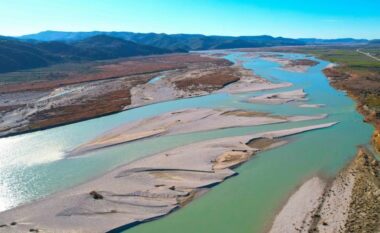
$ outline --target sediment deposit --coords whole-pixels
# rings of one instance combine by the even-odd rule
[[[252,147],[258,139],[277,140],[272,143],[261,144],[261,150],[275,145],[279,146],[286,142],[284,137],[312,130],[326,128],[336,123],[323,124],[255,134],[251,135],[223,138],[204,141],[180,147],[144,158],[118,168],[94,180],[62,192],[54,194],[44,199],[0,213],[0,232],[23,232],[30,231],[53,232],[57,229],[66,232],[104,232],[115,228],[126,229],[140,223],[161,217],[181,207],[211,187],[236,174],[232,169],[252,157],[260,149]]]
[[[296,90],[283,92],[282,92],[267,94],[253,97],[248,99],[248,102],[254,103],[269,104],[283,104],[291,102],[296,102],[305,101],[307,100],[306,95],[306,93],[301,89]]]
[[[170,135],[213,130],[225,128],[249,126],[289,122],[324,119],[327,115],[326,114],[306,116],[277,116],[266,113],[256,112],[241,110],[225,110],[203,109],[188,109],[180,111],[166,113],[161,115],[131,123],[127,123],[109,131],[98,137],[75,148],[68,152],[68,156],[80,155],[90,151],[119,144],[155,136]]]

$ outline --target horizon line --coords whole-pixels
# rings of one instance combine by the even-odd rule
[[[74,31],[59,30],[45,29],[47,30],[37,31],[39,32],[30,33],[15,35],[10,35],[0,34],[2,36],[8,37],[12,37],[16,38],[31,35],[33,35],[45,32],[53,32],[74,33],[82,33],[99,32],[103,32],[107,33],[116,32],[120,33],[125,32],[133,33],[150,34],[155,34],[176,35],[192,35],[213,36],[238,37],[260,36],[267,36],[275,38],[301,39],[317,39],[328,40],[345,39],[366,40],[370,41],[379,39],[380,37],[372,39],[359,37],[332,37],[328,38],[316,37],[287,37],[267,34],[245,35],[233,35],[213,34],[191,33],[177,33],[155,32],[136,32],[124,30],[77,30],[79,31],[73,30]]]

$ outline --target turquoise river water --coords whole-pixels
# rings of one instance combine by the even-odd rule
[[[127,233],[169,233],[173,232],[190,233],[252,233],[265,231],[274,215],[294,189],[306,179],[314,175],[330,176],[335,174],[356,154],[356,145],[368,143],[373,129],[370,125],[363,123],[363,117],[355,111],[355,103],[343,92],[332,89],[322,71],[329,63],[320,60],[318,65],[303,73],[290,72],[280,68],[279,64],[259,58],[245,57],[243,53],[234,53],[225,57],[233,61],[239,59],[247,69],[251,69],[257,74],[273,82],[292,82],[293,86],[281,90],[290,90],[303,88],[308,95],[308,103],[327,105],[321,108],[300,108],[294,103],[279,105],[270,105],[252,104],[244,101],[249,97],[261,94],[280,91],[276,90],[231,95],[222,93],[193,98],[170,101],[146,106],[103,117],[55,128],[0,139],[0,212],[63,189],[86,181],[122,164],[160,151],[194,142],[221,137],[249,134],[264,131],[290,128],[335,121],[339,121],[338,125],[325,129],[312,131],[291,137],[292,142],[284,146],[258,154],[251,160],[236,169],[239,175],[227,180],[187,206],[163,218],[131,228]],[[313,114],[329,113],[328,118],[321,120],[277,124],[249,127],[243,127],[155,138],[119,145],[73,158],[64,158],[64,152],[120,124],[176,110],[194,107],[227,108],[236,108],[269,112],[280,115]],[[291,58],[304,58],[302,54],[282,54]]]

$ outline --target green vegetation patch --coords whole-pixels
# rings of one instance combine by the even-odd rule
[[[314,48],[296,49],[300,52],[309,53],[314,55],[324,60],[326,60],[357,70],[372,70],[378,72],[380,71],[380,62],[363,54],[358,52],[357,49],[360,47],[347,47],[349,48],[341,47],[339,48],[333,47],[331,48]],[[367,52],[365,49],[361,49],[362,51]],[[380,53],[380,46],[378,50]]]

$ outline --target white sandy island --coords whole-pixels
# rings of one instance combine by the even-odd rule
[[[327,117],[326,114],[303,116],[274,116],[267,113],[247,111],[243,110],[222,110],[197,108],[198,109],[188,109],[180,111],[166,113],[161,115],[138,121],[124,124],[109,131],[73,149],[67,153],[68,156],[79,155],[94,150],[110,146],[155,136],[170,135],[213,130],[225,128],[249,126],[278,123],[291,122],[322,119]]]
[[[248,99],[248,102],[252,103],[271,104],[281,104],[298,101],[307,101],[306,94],[303,89],[297,89],[297,90],[282,92],[268,94],[252,97]]]
[[[300,104],[299,107],[304,108],[320,108],[325,106],[325,104]]]

